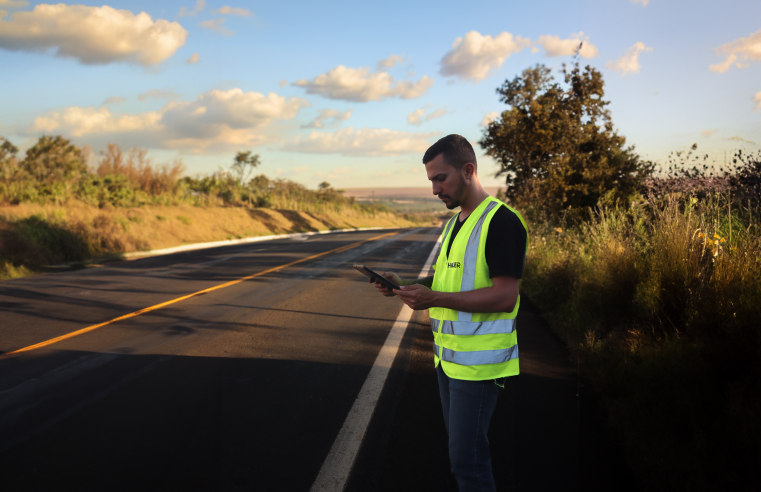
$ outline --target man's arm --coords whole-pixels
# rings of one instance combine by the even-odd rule
[[[427,286],[419,285],[406,285],[393,292],[410,307],[415,310],[427,309],[433,307],[440,307],[460,311],[475,313],[510,312],[514,309],[518,298],[519,284],[519,279],[507,276],[492,277],[493,286],[466,292],[438,292],[430,290]]]
[[[405,281],[404,285],[414,285],[416,284],[425,286],[431,289],[434,277],[433,275],[427,277],[418,279],[411,281]]]

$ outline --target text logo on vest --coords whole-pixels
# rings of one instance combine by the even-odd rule
[[[461,268],[461,263],[459,262],[451,262],[447,263],[448,268]]]

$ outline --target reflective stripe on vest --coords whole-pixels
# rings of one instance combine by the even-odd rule
[[[476,322],[467,322],[444,320],[431,319],[431,326],[433,331],[437,333],[440,332],[445,334],[464,335],[504,334],[512,333],[515,327],[515,319],[503,319],[490,321]]]
[[[461,365],[470,366],[488,364],[496,364],[501,363],[518,358],[518,346],[516,345],[503,349],[494,350],[472,351],[455,351],[444,347],[440,356],[443,361],[455,363]]]
[[[437,259],[441,253],[443,246],[444,248],[444,243],[450,230],[453,225],[455,220],[457,219],[457,214],[453,217],[447,222],[446,229],[442,237],[442,241],[440,243],[438,251],[434,258]],[[435,273],[436,265],[435,260],[432,266]]]
[[[469,238],[465,251],[463,266],[463,274],[461,284],[460,292],[472,291],[474,289],[476,277],[476,267],[479,251],[479,243],[483,224],[487,216],[492,209],[497,206],[497,202],[490,202],[479,218]],[[472,321],[472,313],[460,311],[458,317],[458,321]]]

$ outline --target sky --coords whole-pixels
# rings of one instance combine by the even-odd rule
[[[50,4],[13,0],[0,0],[0,134],[25,151],[42,135],[60,135],[99,151],[109,143],[146,148],[156,164],[182,158],[189,175],[206,174],[230,166],[237,151],[250,150],[261,156],[260,172],[314,186],[326,180],[336,188],[428,186],[421,158],[427,147],[443,136],[457,132],[470,140],[478,151],[480,181],[491,187],[504,182],[494,176],[497,166],[477,145],[485,123],[509,107],[499,101],[495,89],[533,65],[543,64],[556,71],[571,61],[575,49],[582,40],[581,62],[602,72],[614,125],[643,158],[665,163],[669,152],[682,150],[694,144],[720,161],[737,149],[761,150],[761,3],[757,0],[694,0],[434,1],[334,2],[128,1],[76,4]]]

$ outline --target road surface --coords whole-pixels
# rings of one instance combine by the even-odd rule
[[[404,305],[397,299],[381,298],[350,265],[357,263],[415,278],[422,270],[441,231],[437,227],[407,230],[350,232],[286,239],[188,252],[0,283],[0,450],[0,478],[5,492],[26,490],[199,490],[310,491]],[[504,389],[490,429],[495,475],[500,490],[577,490],[579,485],[578,389],[576,371],[562,345],[526,301],[518,318],[522,373]],[[431,337],[426,310],[411,315],[379,398],[371,403],[371,417],[344,490],[457,490],[448,465],[445,434],[431,352]],[[11,353],[148,307],[166,305],[33,350]],[[252,278],[176,302],[170,301],[246,277]]]

